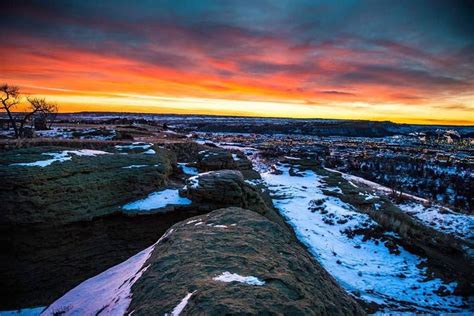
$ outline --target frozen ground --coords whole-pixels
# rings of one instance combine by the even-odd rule
[[[177,189],[165,189],[165,190],[154,192],[150,194],[144,199],[143,199],[129,203],[123,206],[122,209],[133,212],[148,211],[164,207],[168,205],[187,205],[191,204],[191,200],[180,196]]]
[[[325,187],[324,178],[311,171],[302,172],[303,177],[289,176],[289,166],[278,167],[283,173],[278,175],[267,172],[262,175],[273,195],[275,205],[293,227],[298,237],[327,271],[333,275],[346,290],[366,301],[385,305],[387,310],[447,311],[454,312],[462,311],[464,303],[461,297],[453,295],[444,297],[435,293],[442,286],[452,293],[456,284],[445,284],[439,279],[427,279],[424,268],[418,268],[419,264],[425,260],[399,247],[400,254],[392,254],[384,244],[375,240],[364,241],[362,236],[357,235],[352,238],[345,234],[345,230],[363,227],[373,227],[378,225],[365,214],[360,213],[336,197],[325,196],[321,191]],[[386,234],[397,237],[391,231]]]
[[[51,159],[41,160],[33,162],[25,163],[15,163],[10,166],[17,166],[38,167],[45,167],[50,165],[56,162],[63,162],[68,161],[72,159],[72,155],[83,156],[94,156],[106,154],[111,154],[103,151],[86,149],[82,149],[80,150],[75,150],[65,151],[54,153],[43,153],[42,155],[53,157]]]
[[[132,294],[131,289],[133,285],[141,276],[148,266],[143,266],[151,255],[157,244],[164,238],[172,233],[173,229],[170,229],[153,245],[133,256],[127,260],[107,270],[98,275],[83,282],[60,298],[48,307],[41,315],[59,315],[58,313],[73,315],[98,315],[99,313],[103,315],[124,315],[132,299]]]

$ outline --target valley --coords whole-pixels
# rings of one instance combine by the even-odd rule
[[[0,229],[3,248],[0,280],[4,283],[0,311],[24,310],[32,315],[123,313],[146,314],[153,310],[165,314],[179,309],[190,314],[211,310],[221,313],[243,312],[252,314],[264,311],[339,315],[398,312],[463,313],[473,309],[473,286],[474,224],[471,189],[473,180],[471,130],[462,127],[459,138],[449,141],[440,131],[428,141],[421,139],[419,127],[390,127],[404,134],[352,136],[359,132],[352,122],[350,135],[319,135],[255,133],[255,120],[240,119],[238,132],[208,131],[217,120],[198,117],[158,117],[65,115],[53,129],[37,132],[34,138],[15,141],[5,130],[1,140],[0,173],[3,183]],[[300,122],[285,122],[297,130]],[[262,119],[264,126],[276,123]]]

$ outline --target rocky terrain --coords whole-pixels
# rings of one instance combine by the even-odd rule
[[[30,315],[42,315],[193,314],[216,314],[362,315],[378,311],[464,312],[472,309],[473,277],[474,221],[472,216],[455,212],[417,197],[394,191],[364,179],[325,168],[319,161],[300,152],[287,157],[279,149],[262,151],[249,145],[221,144],[212,139],[192,140],[192,136],[163,131],[159,127],[143,125],[110,130],[107,135],[127,134],[132,140],[104,138],[105,132],[81,132],[81,137],[68,139],[61,133],[18,143],[7,140],[0,142],[0,173],[5,189],[1,190],[0,236],[2,245],[0,277],[3,286],[0,295],[0,310],[22,310]]]
[[[162,149],[156,149],[156,153],[152,155],[130,153],[126,155],[107,150],[103,151],[93,150],[83,151],[65,147],[51,147],[47,146],[7,151],[0,159],[0,173],[5,189],[1,192],[2,205],[2,212],[0,222],[7,224],[18,223],[58,223],[85,220],[114,212],[116,207],[150,191],[166,186],[168,177],[172,171],[172,158],[169,153]],[[55,159],[59,161],[43,167],[37,167],[27,165],[41,162],[48,163]],[[133,165],[142,165],[144,168],[126,168]]]
[[[295,240],[288,230],[251,211],[238,208],[225,208],[181,222],[171,227],[165,235],[149,250],[137,272],[125,282],[127,289],[113,279],[118,277],[109,270],[80,285],[55,302],[45,311],[46,315],[63,310],[69,313],[92,314],[102,311],[106,313],[121,312],[143,315],[172,313],[181,310],[187,314],[281,314],[332,315],[363,315],[363,311],[307,253]],[[98,292],[102,300],[97,304],[89,304],[93,292],[100,288],[105,288],[105,292]]]
[[[176,266],[176,271],[170,270],[160,279],[140,278],[133,289],[138,288],[129,307],[147,315],[153,310],[166,312],[175,302],[168,297],[181,294],[180,279],[189,278],[188,288],[202,286],[200,304],[197,300],[197,291],[191,301],[196,303],[195,311],[235,312],[282,312],[288,309],[300,313],[360,314],[364,312],[298,243],[292,232],[273,208],[268,197],[248,181],[261,177],[252,168],[251,162],[241,152],[229,152],[223,149],[179,141],[162,143],[131,143],[106,141],[92,146],[82,142],[69,142],[65,147],[55,142],[37,143],[19,149],[5,147],[1,159],[1,171],[8,189],[2,192],[1,236],[4,247],[0,277],[2,281],[2,309],[12,310],[26,307],[47,306],[73,288],[94,279],[95,275],[128,261],[162,236],[166,230],[175,232],[172,237],[162,238],[149,258],[154,262],[148,273],[161,270],[163,266]],[[246,273],[238,266],[247,261],[247,269],[253,267],[267,285],[261,287],[232,282],[228,283],[213,280],[214,272]],[[63,306],[60,299],[43,314],[73,313],[76,305],[79,311],[92,304],[74,302]],[[198,214],[205,214],[221,207],[237,207],[214,212],[205,216],[206,223],[198,226],[199,218],[188,219]],[[95,297],[100,310],[107,311],[106,303]],[[151,286],[157,290],[142,292],[142,288]],[[166,246],[173,244],[176,249],[159,249]],[[195,279],[179,274],[196,274]],[[179,192],[179,197],[163,192]],[[173,274],[177,282],[168,282]],[[231,303],[222,304],[221,299]],[[296,304],[291,299],[299,298]],[[169,292],[166,297],[161,291]],[[230,221],[228,228],[223,225]]]
[[[277,134],[294,134],[303,135],[336,136],[377,137],[405,134],[416,132],[435,133],[439,129],[454,129],[465,137],[474,137],[474,128],[470,126],[447,126],[404,124],[400,124],[387,121],[348,120],[338,119],[302,119],[223,116],[187,115],[148,114],[126,113],[105,113],[83,112],[71,114],[61,114],[57,116],[61,123],[78,122],[85,124],[130,124],[135,122],[159,125],[166,124],[183,131],[190,132],[236,133]]]

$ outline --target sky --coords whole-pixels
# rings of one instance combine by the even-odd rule
[[[3,4],[0,26],[0,81],[19,86],[25,94],[43,97],[58,104],[61,112],[96,111],[112,111],[158,113],[177,113],[311,118],[364,119],[427,124],[474,125],[474,1],[403,1],[349,1],[247,0],[99,1],[35,1],[5,0]]]

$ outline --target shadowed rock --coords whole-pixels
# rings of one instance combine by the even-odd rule
[[[195,217],[190,220],[174,225],[172,233],[158,244],[145,265],[150,265],[143,275],[132,288],[132,301],[128,310],[136,315],[161,314],[170,313],[188,293],[192,293],[183,311],[183,315],[200,314],[216,315],[231,314],[245,314],[338,315],[363,315],[364,311],[336,283],[320,265],[313,260],[303,247],[294,241],[289,231],[259,215],[254,212],[238,208],[228,208],[214,211],[204,216]],[[236,281],[224,282],[215,279],[223,275],[235,274],[246,277],[250,284]],[[257,285],[251,281],[257,281]]]
[[[64,310],[69,314],[111,314],[156,315],[173,314],[190,315],[268,314],[307,315],[365,315],[364,311],[293,238],[289,230],[252,211],[239,208],[218,209],[208,214],[191,218],[174,225],[155,244],[122,263],[86,281],[60,298],[49,307],[45,315]]]

